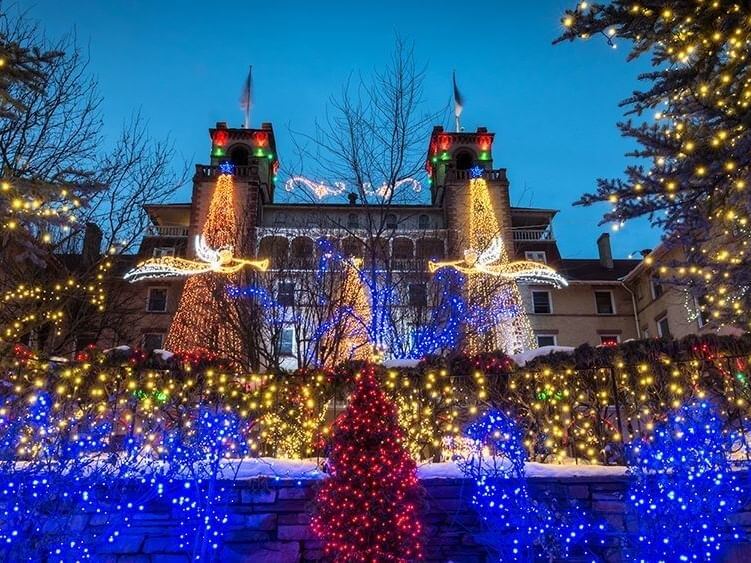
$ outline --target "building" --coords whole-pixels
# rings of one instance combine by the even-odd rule
[[[557,210],[511,207],[506,169],[494,166],[492,150],[494,134],[481,127],[476,132],[448,132],[436,126],[429,141],[427,162],[430,202],[421,204],[374,205],[360,194],[349,194],[348,203],[316,201],[301,203],[280,203],[275,199],[277,158],[272,124],[265,123],[258,129],[235,129],[219,123],[208,132],[212,143],[210,164],[196,166],[191,202],[146,206],[152,225],[140,246],[139,258],[194,255],[194,237],[201,233],[221,161],[230,160],[235,166],[236,211],[239,221],[238,253],[270,258],[276,299],[291,306],[296,302],[301,275],[316,268],[319,239],[329,239],[345,255],[364,256],[366,262],[383,261],[398,278],[406,293],[405,303],[416,309],[429,308],[431,279],[427,271],[427,261],[459,257],[466,246],[467,223],[472,221],[467,195],[470,178],[478,176],[486,181],[490,200],[509,259],[545,262],[569,280],[566,288],[520,284],[520,291],[537,346],[606,345],[640,337],[677,336],[708,329],[696,312],[699,308],[679,290],[659,283],[647,260],[621,260],[612,258],[609,235],[603,234],[596,240],[597,258],[569,260],[561,255],[553,229]],[[183,284],[182,280],[144,281],[140,288],[146,314],[133,329],[133,338],[146,348],[161,348],[178,304]],[[285,366],[297,366],[295,340],[303,338],[299,329],[282,326],[273,347],[287,358]],[[412,311],[405,322],[411,326],[425,313]]]

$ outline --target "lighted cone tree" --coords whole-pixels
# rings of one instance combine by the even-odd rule
[[[179,305],[166,340],[166,349],[180,351],[198,348],[206,348],[223,355],[234,357],[236,353],[242,350],[240,336],[237,331],[238,323],[227,317],[237,310],[228,306],[225,301],[227,298],[225,289],[228,283],[235,282],[234,276],[212,272],[189,277],[185,284]],[[230,169],[226,168],[218,177],[202,232],[203,239],[210,248],[217,249],[227,246],[235,246],[237,238],[237,224],[234,206],[234,182]]]
[[[329,459],[329,477],[323,484],[316,497],[316,512],[312,521],[312,529],[325,543],[325,552],[336,561],[404,561],[422,558],[422,525],[418,516],[418,504],[421,494],[414,461],[402,444],[402,433],[397,421],[396,409],[379,388],[375,378],[373,367],[368,367],[359,376],[348,407],[337,421],[332,438]]]

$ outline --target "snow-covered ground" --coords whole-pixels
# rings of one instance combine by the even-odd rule
[[[320,479],[326,475],[319,467],[316,459],[298,460],[289,460],[269,458],[253,458],[240,461],[233,461],[230,466],[226,468],[225,473],[228,477],[237,470],[237,479],[249,479],[263,476],[282,479]],[[625,475],[625,467],[619,466],[575,465],[561,465],[530,462],[526,464],[526,477],[550,478],[591,477],[615,477]],[[454,462],[442,462],[440,463],[427,463],[418,467],[418,476],[422,479],[441,479],[462,478],[464,475]]]

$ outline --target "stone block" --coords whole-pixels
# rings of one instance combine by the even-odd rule
[[[306,525],[280,525],[277,530],[277,536],[279,540],[312,540],[317,539],[310,527]]]
[[[223,546],[219,560],[223,563],[296,563],[300,558],[300,544],[297,542],[264,542],[262,543],[236,543],[238,544],[227,543]]]
[[[604,514],[625,514],[625,504],[620,501],[606,501],[593,501],[593,511]]]
[[[132,555],[122,555],[117,558],[117,563],[150,563],[150,557],[146,555]]]
[[[241,489],[241,504],[268,504],[276,502],[276,491],[272,489],[261,490]]]
[[[244,527],[254,530],[272,530],[276,527],[278,515],[273,513],[259,513],[257,514],[249,514],[241,515],[244,521],[243,523]]]
[[[264,531],[245,529],[238,529],[224,532],[223,541],[230,543],[253,542],[265,542],[271,540],[271,535],[269,531]]]
[[[433,485],[426,488],[426,496],[429,498],[461,498],[463,486],[461,485]]]
[[[113,553],[124,554],[135,554],[140,553],[144,539],[144,535],[122,534],[115,537],[113,541],[104,543],[98,550],[100,553],[107,554]]]
[[[584,485],[568,485],[568,497],[576,499],[588,499],[590,496],[590,490],[588,486]]]
[[[279,489],[278,494],[278,499],[286,500],[289,499],[309,499],[313,497],[313,493],[311,488],[295,487],[287,487]]]
[[[299,513],[279,514],[278,521],[280,525],[306,525],[310,524],[311,518],[311,514],[304,512],[303,513]]]
[[[174,536],[158,536],[154,537],[147,537],[142,548],[144,553],[173,553],[178,554],[182,551],[179,547],[178,539]]]

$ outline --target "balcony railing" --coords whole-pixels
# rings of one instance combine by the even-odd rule
[[[482,172],[482,177],[487,180],[506,181],[506,169],[487,169]],[[450,170],[447,175],[450,179],[461,180],[468,180],[473,178],[473,172],[469,170]]]
[[[552,230],[548,229],[513,229],[513,240],[519,242],[551,241],[555,240]]]
[[[219,174],[219,166],[203,165],[196,165],[196,177],[206,179],[217,177]],[[233,173],[235,177],[242,178],[258,175],[258,165],[251,166],[247,166],[235,166]]]
[[[164,226],[150,225],[147,231],[147,236],[180,238],[188,236],[189,227],[183,226]]]

